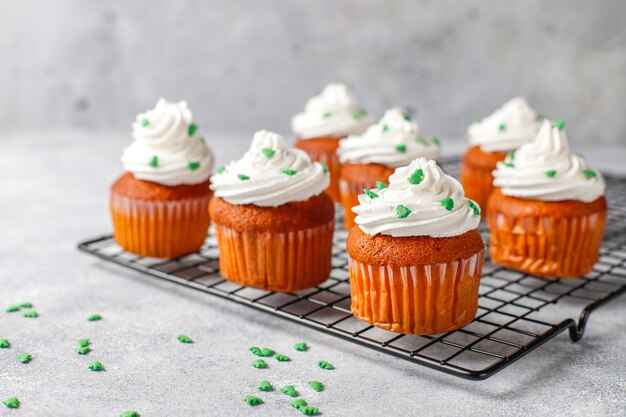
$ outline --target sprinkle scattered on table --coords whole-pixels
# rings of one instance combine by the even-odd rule
[[[90,339],[86,338],[81,338],[83,339],[79,339],[75,342],[81,347],[85,347],[90,345]]]
[[[94,315],[90,315],[87,319],[89,321],[98,321],[102,320],[102,316],[99,314],[92,314]]]
[[[33,310],[29,311],[28,311],[23,314],[23,317],[28,318],[37,318],[39,316],[37,312]]]
[[[264,360],[260,359],[255,361],[252,364],[252,366],[259,369],[261,368],[265,368],[267,367],[267,363]]]
[[[18,354],[18,361],[24,364],[25,364],[29,363],[32,359],[32,355],[31,355],[27,353],[22,353]]]
[[[292,360],[288,357],[288,356],[280,354],[276,354],[275,357],[275,359],[281,362],[287,362]]]
[[[304,351],[308,350],[309,346],[305,342],[301,342],[296,344],[292,347],[297,351]]]
[[[263,381],[261,381],[258,386],[257,385],[258,390],[265,391],[270,391],[272,390],[272,386],[270,382],[265,380]]]
[[[281,387],[281,392],[291,397],[295,397],[298,396],[298,393],[293,385],[288,385],[282,388]]]
[[[261,398],[254,396],[249,395],[244,397],[244,401],[249,405],[253,406],[258,405],[263,403],[263,401]]]
[[[18,398],[16,397],[11,397],[3,401],[3,404],[8,408],[13,408],[11,409],[19,408],[20,404],[20,402]]]
[[[136,411],[126,411],[122,413],[121,413],[119,417],[140,417],[140,414]]]
[[[80,355],[84,355],[88,354],[91,350],[89,346],[80,346],[76,349],[76,353]]]
[[[323,361],[318,361],[318,366],[323,369],[329,370],[333,370],[334,368],[334,367],[331,363],[321,360]]]
[[[17,305],[11,305],[13,306],[9,306],[5,311],[8,313],[10,313],[20,311],[20,307]]]
[[[184,343],[188,344],[193,343],[193,341],[189,336],[182,334],[181,334],[177,336],[178,341],[182,342],[180,343]]]
[[[97,361],[96,361],[89,363],[88,368],[91,370],[97,372],[104,370],[104,366],[101,362]]]
[[[318,381],[309,381],[308,384],[311,388],[317,392],[321,392],[324,388],[324,384]]]
[[[0,339],[0,348],[5,349],[10,347],[10,343],[8,339]]]
[[[20,308],[30,309],[28,308],[33,308],[33,304],[30,302],[24,302],[19,305]]]

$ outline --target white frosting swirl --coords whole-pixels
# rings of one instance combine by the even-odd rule
[[[305,111],[297,114],[292,119],[292,130],[299,139],[309,139],[329,136],[344,137],[352,133],[362,132],[373,122],[370,116],[358,107],[355,97],[344,84],[328,84],[319,95],[312,98],[305,104]]]
[[[359,205],[352,209],[357,215],[355,222],[364,232],[370,235],[383,234],[395,237],[414,236],[448,237],[456,236],[477,228],[480,221],[479,208],[477,204],[465,198],[463,188],[457,180],[445,174],[439,167],[435,161],[418,158],[407,166],[396,169],[389,179],[390,183],[388,187],[380,190],[367,191],[365,195],[359,195]]]
[[[540,124],[540,117],[524,98],[518,97],[510,100],[499,109],[487,117],[474,123],[468,127],[468,131],[469,141],[471,145],[479,146],[484,152],[506,152],[516,149],[524,144],[532,141],[536,135]]]
[[[209,177],[213,167],[213,156],[211,150],[204,144],[204,140],[198,135],[192,112],[188,109],[186,101],[174,103],[161,98],[154,109],[138,115],[135,121],[132,125],[134,142],[124,150],[121,160],[126,171],[131,172],[136,178],[169,186],[174,186],[184,184],[196,184],[206,181]]]
[[[584,158],[571,152],[566,136],[563,122],[558,122],[553,125],[545,119],[535,140],[510,153],[505,160],[497,164],[497,168],[493,173],[495,186],[500,188],[504,195],[529,199],[547,201],[554,201],[575,200],[585,202],[591,202],[604,194],[606,185],[601,173],[593,169]]]
[[[437,160],[440,156],[440,148],[437,139],[428,140],[421,135],[417,123],[405,112],[399,108],[392,108],[387,110],[383,117],[377,124],[373,125],[362,135],[354,134],[340,141],[337,152],[341,163],[351,163],[364,164],[375,163],[394,168],[406,165],[418,157]]]
[[[252,204],[263,207],[274,207],[291,202],[306,201],[311,197],[321,194],[329,186],[330,176],[325,166],[320,163],[312,163],[309,157],[304,151],[297,149],[287,149],[281,135],[266,131],[260,131],[255,133],[251,146],[241,159],[219,169],[211,178],[211,187],[215,192],[215,196],[222,198],[228,202],[235,205]]]

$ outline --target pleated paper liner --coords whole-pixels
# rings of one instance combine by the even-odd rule
[[[220,255],[219,262],[221,276],[241,285],[267,290],[285,292],[296,291],[315,286],[328,279],[331,268],[332,246],[334,220],[325,225],[301,230],[285,232],[263,231],[238,231],[216,222],[214,222]]]
[[[210,222],[208,207],[211,195],[175,201],[152,201],[140,200],[126,197],[113,192],[110,201],[115,240],[123,249],[138,255],[159,258],[173,258],[197,251],[205,241]]]
[[[336,153],[339,141],[339,139],[308,139],[300,140],[296,143],[296,147],[306,151],[312,161],[321,162],[325,164],[330,175],[330,185],[325,191],[335,203],[340,203],[339,187],[338,183],[341,169],[341,165]],[[333,141],[336,143],[331,147]]]
[[[514,216],[490,207],[488,222],[490,230],[490,249],[491,261],[497,264],[541,277],[576,278],[589,273],[599,257],[599,251],[602,241],[606,219],[606,211],[569,217],[543,216]]]
[[[384,266],[361,263],[351,258],[349,262],[351,297],[351,308],[354,316],[375,326],[390,331],[408,334],[425,335],[437,334],[461,328],[472,321],[477,311],[479,283],[484,259],[484,250],[466,259],[444,263],[429,265],[399,266]]]
[[[371,185],[358,184],[341,179],[339,181],[340,196],[344,212],[344,226],[346,230],[350,230],[354,225],[354,219],[356,218],[356,214],[351,209],[359,204],[358,197],[359,194],[363,193],[363,189],[371,187]]]

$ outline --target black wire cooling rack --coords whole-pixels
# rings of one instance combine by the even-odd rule
[[[211,233],[201,251],[175,260],[167,261],[137,256],[122,250],[110,235],[79,243],[79,249],[105,260],[163,279],[249,306],[335,336],[445,373],[472,380],[486,379],[566,330],[573,341],[579,340],[583,335],[589,315],[597,308],[626,291],[626,178],[606,176],[609,216],[600,258],[592,272],[581,278],[564,280],[539,278],[491,264],[487,256],[483,271],[480,286],[479,308],[474,321],[463,329],[433,336],[419,336],[398,334],[377,328],[353,318],[350,309],[350,292],[348,270],[348,256],[345,249],[346,232],[338,225],[333,249],[332,270],[328,280],[317,287],[293,293],[279,293],[243,287],[224,280],[219,273],[217,243]],[[458,173],[458,160],[449,160],[442,164],[447,173],[454,175]],[[481,223],[481,231],[486,242],[489,236]]]

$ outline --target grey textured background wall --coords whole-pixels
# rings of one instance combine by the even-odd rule
[[[306,99],[332,80],[349,82],[365,106],[377,115],[391,105],[407,106],[416,111],[424,131],[444,137],[463,137],[467,123],[489,112],[514,95],[526,95],[543,114],[567,120],[570,140],[626,143],[626,1],[408,1],[257,1],[172,1],[0,0],[0,130],[83,128],[126,131],[135,114],[151,107],[159,96],[188,100],[203,128],[246,135],[261,127],[288,133],[290,116],[302,107]]]

